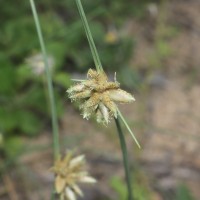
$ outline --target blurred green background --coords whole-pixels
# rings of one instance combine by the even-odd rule
[[[199,191],[192,186],[199,186],[200,180],[197,150],[199,146],[194,141],[199,141],[199,115],[195,113],[199,105],[196,101],[199,96],[198,92],[199,86],[199,52],[198,12],[199,5],[195,2],[156,0],[144,0],[140,1],[122,0],[109,1],[105,0],[86,0],[83,4],[96,45],[104,68],[112,80],[114,72],[117,72],[117,78],[124,88],[134,92],[138,100],[137,108],[129,107],[124,110],[128,119],[136,131],[144,147],[141,153],[133,147],[133,141],[128,142],[131,156],[134,149],[134,159],[131,158],[135,197],[138,200],[192,200],[200,198]],[[0,190],[0,199],[49,199],[52,182],[52,178],[47,171],[51,165],[51,125],[47,87],[44,69],[39,43],[29,2],[24,0],[17,0],[12,2],[6,1],[0,1],[0,49]],[[48,54],[48,59],[53,80],[56,103],[60,126],[63,150],[79,146],[88,155],[91,166],[95,165],[95,157],[100,158],[106,163],[103,152],[99,149],[92,153],[87,144],[80,142],[88,139],[82,133],[85,125],[88,131],[102,131],[104,140],[114,139],[114,125],[108,129],[100,127],[93,122],[83,122],[90,125],[81,124],[82,119],[77,110],[67,98],[66,89],[72,84],[71,78],[84,77],[89,68],[95,68],[88,44],[74,0],[47,0],[41,1],[35,1],[37,7]],[[84,198],[88,200],[126,199],[126,191],[120,166],[119,173],[115,174],[108,170],[109,174],[106,180],[108,187],[106,191],[102,185],[106,182],[100,181],[99,189],[91,190],[99,196],[92,194]],[[43,156],[41,166],[34,168],[34,164],[30,164],[26,157],[36,159],[35,154]],[[79,130],[73,130],[75,126],[67,127],[64,123],[72,120],[77,122]],[[188,101],[188,95],[193,105],[194,111],[189,103],[177,108],[177,102]],[[181,124],[185,124],[188,135],[181,136]],[[166,96],[172,99],[172,104],[162,101]],[[24,177],[21,186],[16,186],[19,177]],[[111,154],[112,160],[118,155],[117,164],[121,163],[119,155]],[[174,136],[177,146],[170,146]],[[95,132],[93,136],[98,144],[99,137]],[[41,179],[41,187],[39,191],[36,185]],[[92,168],[92,172],[101,178],[100,174]],[[166,111],[161,109],[166,106],[168,117],[165,118]],[[170,157],[170,167],[168,160],[163,161],[160,157],[164,159]],[[184,160],[185,156],[191,156],[191,160]],[[176,124],[172,123],[177,118],[181,119]],[[162,148],[161,146],[165,140],[167,144]],[[106,165],[101,171],[108,171]],[[113,146],[119,149],[116,141]],[[181,94],[175,98],[175,94]],[[180,149],[186,148],[185,152]],[[24,184],[27,185],[23,191]],[[105,147],[105,151],[110,149]],[[159,121],[162,117],[163,121]]]

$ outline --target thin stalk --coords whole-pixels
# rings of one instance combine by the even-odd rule
[[[123,160],[124,167],[126,178],[126,180],[128,192],[128,198],[126,199],[131,200],[133,200],[133,195],[131,181],[130,177],[131,178],[129,166],[128,160],[128,156],[126,144],[123,132],[122,133],[122,129],[121,127],[119,118],[115,119],[115,121],[117,129],[118,135],[120,140],[121,150],[122,148]]]
[[[118,114],[124,124],[131,135],[132,137],[135,141],[138,147],[141,148],[141,147],[135,136],[130,128],[122,114],[118,108]]]
[[[58,125],[57,114],[56,112],[55,101],[54,97],[52,80],[50,72],[48,63],[46,50],[44,42],[43,37],[41,30],[40,24],[37,12],[35,5],[34,0],[30,0],[31,7],[35,23],[39,40],[41,48],[44,61],[46,74],[48,89],[49,97],[50,101],[51,113],[52,122],[53,134],[53,139],[54,153],[54,157],[56,160],[59,154],[59,142]]]
[[[92,54],[97,71],[103,71],[103,69],[98,53],[94,42],[93,39],[90,29],[88,24],[87,19],[80,0],[76,0],[76,2],[80,16],[82,20],[85,31],[89,44]]]

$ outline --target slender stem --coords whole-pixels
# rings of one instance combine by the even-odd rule
[[[87,19],[84,12],[81,2],[81,0],[76,0],[77,8],[78,6],[79,13],[81,17],[82,21],[85,31],[90,47],[94,61],[97,71],[103,71],[103,69],[98,53],[94,42],[93,39],[90,29],[88,24]]]
[[[50,102],[51,111],[52,125],[53,130],[54,156],[56,160],[59,154],[59,144],[58,125],[57,114],[56,112],[55,101],[54,97],[52,80],[48,64],[47,55],[43,38],[39,21],[38,16],[35,5],[34,0],[30,0],[31,7],[35,23],[39,40],[43,56],[45,67],[46,74],[47,80],[48,89]]]
[[[117,128],[118,134],[120,141],[121,148],[123,156],[124,169],[125,171],[127,185],[128,193],[128,200],[133,200],[133,195],[132,190],[131,179],[129,165],[128,160],[128,156],[126,144],[124,136],[122,130],[119,119],[118,117],[117,119],[115,119],[116,126]]]
[[[124,124],[131,135],[132,137],[135,141],[138,147],[141,148],[141,147],[135,136],[129,126],[122,114],[118,108],[118,114]]]

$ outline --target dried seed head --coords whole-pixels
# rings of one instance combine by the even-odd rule
[[[76,200],[76,195],[83,196],[83,194],[77,183],[95,183],[96,181],[94,178],[90,177],[86,171],[84,171],[85,163],[85,157],[86,156],[82,155],[75,157],[73,157],[73,155],[70,151],[64,158],[59,157],[59,158],[51,169],[55,174],[55,188],[57,193],[61,196],[63,200]]]
[[[120,90],[120,85],[116,80],[116,76],[114,82],[109,82],[108,79],[107,75],[103,72],[97,72],[96,70],[90,69],[89,68],[87,75],[87,80],[82,81],[78,84],[71,87],[67,90],[70,99],[80,101],[81,105],[80,106],[80,110],[81,108],[83,114],[83,118],[89,119],[90,118],[92,114],[96,114],[96,116],[97,122],[104,123],[108,124],[110,118],[113,117],[117,118],[118,114],[117,105],[114,103],[130,103],[134,101],[135,100],[133,96],[129,93],[121,89]]]

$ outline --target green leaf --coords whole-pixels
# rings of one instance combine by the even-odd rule
[[[186,185],[181,184],[181,186],[180,184],[176,192],[176,196],[175,200],[195,200],[192,194]]]
[[[16,84],[15,77],[16,77],[15,74],[14,67],[7,59],[0,56],[0,82],[1,80],[0,87],[0,95],[5,94],[9,95],[15,91],[15,82]]]
[[[18,119],[16,117],[16,113],[14,109],[7,107],[0,107],[0,129],[4,131],[6,133],[8,133],[15,129],[15,128],[20,125],[19,124]]]
[[[110,183],[111,187],[116,191],[119,197],[118,199],[123,200],[125,200],[126,199],[127,191],[125,183],[118,177],[115,176],[111,178]]]
[[[40,130],[41,129],[43,124],[42,125],[42,121],[37,115],[30,111],[24,111],[26,110],[22,111],[20,109],[17,113],[16,119],[17,118],[19,123],[21,124],[19,125],[22,132],[23,133],[31,136],[32,135],[38,134]]]
[[[68,74],[64,73],[57,73],[53,78],[54,82],[64,87],[64,88],[68,88],[71,84],[70,76]]]
[[[15,137],[14,136],[7,138],[5,141],[4,146],[4,150],[6,154],[7,157],[11,159],[13,158],[21,152],[23,145],[22,141],[19,137]]]

